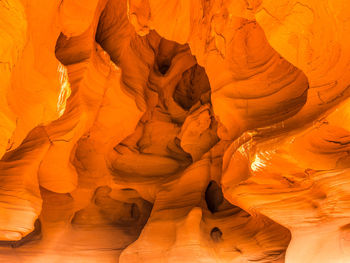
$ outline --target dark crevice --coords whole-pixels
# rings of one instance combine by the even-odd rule
[[[183,73],[182,77],[180,81],[177,85],[174,92],[173,97],[174,101],[182,107],[183,109],[188,110],[195,104],[202,99],[202,95],[206,93],[210,93],[210,85],[209,80],[204,69],[198,65],[195,65]],[[203,102],[207,103],[210,102],[210,96],[205,96],[209,98],[207,102],[203,96]]]
[[[215,242],[217,242],[221,241],[222,237],[222,232],[218,227],[214,227],[211,231],[210,235],[212,240]]]
[[[123,200],[118,200],[111,197],[110,194],[113,190],[108,186],[101,186],[96,189],[90,205],[76,212],[72,218],[71,223],[74,227],[89,226],[97,226],[108,225],[118,227],[133,227],[139,229],[139,227],[144,225],[150,214],[152,207],[148,202],[140,198],[131,198],[130,202]],[[136,190],[125,188],[129,191],[134,191]],[[125,189],[120,190],[125,192]]]
[[[140,218],[140,211],[137,205],[138,204],[133,203],[131,206],[130,213],[131,218],[137,220]]]
[[[158,65],[158,69],[161,74],[164,75],[165,75],[170,67],[170,63],[164,63],[160,65]]]
[[[136,191],[134,189],[130,188],[124,188],[121,190],[126,191]]]
[[[221,203],[222,203],[224,199],[222,191],[219,185],[214,181],[210,181],[210,183],[209,183],[205,193],[205,198],[207,206],[210,212],[213,213],[217,212]]]
[[[173,59],[178,52],[181,47],[182,46],[176,43],[177,42],[170,41],[162,38],[159,44],[158,49],[156,52],[155,61],[155,67],[161,75],[165,75],[169,70],[171,66],[172,62]]]
[[[243,253],[242,250],[237,247],[235,247],[234,250],[241,254]]]

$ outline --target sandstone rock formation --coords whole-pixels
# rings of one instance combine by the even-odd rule
[[[350,262],[350,74],[350,35],[349,19],[350,3],[346,0],[279,0],[89,0],[85,1],[69,0],[0,0],[0,141],[0,262],[118,262],[123,263],[244,262],[329,263]]]

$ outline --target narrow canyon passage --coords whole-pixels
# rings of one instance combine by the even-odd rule
[[[74,262],[167,263],[241,263],[245,262],[314,263],[350,263],[350,74],[350,4],[345,0],[282,0],[278,2],[270,0],[90,0],[86,1],[70,0],[0,0],[0,155],[0,263]]]

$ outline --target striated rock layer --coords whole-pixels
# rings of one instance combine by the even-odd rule
[[[281,262],[292,263],[350,263],[350,150],[350,28],[349,23],[350,3],[346,0],[279,0],[89,0],[85,1],[69,0],[0,0],[0,157],[0,262],[36,262],[205,263]]]

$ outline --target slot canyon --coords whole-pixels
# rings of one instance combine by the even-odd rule
[[[350,0],[13,0],[0,0],[0,263],[309,263],[350,263]]]

